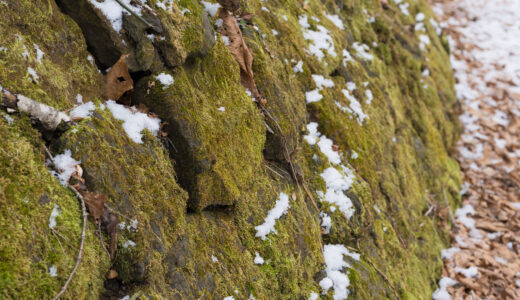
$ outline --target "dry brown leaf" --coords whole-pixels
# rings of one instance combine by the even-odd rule
[[[105,194],[100,194],[93,192],[85,191],[81,193],[83,197],[88,210],[93,217],[97,220],[98,220],[103,216],[104,208],[105,203],[107,195]]]
[[[260,99],[261,96],[257,89],[255,82],[252,68],[253,58],[251,51],[246,44],[243,38],[242,33],[234,16],[225,10],[220,10],[220,14],[219,17],[223,20],[223,24],[220,28],[220,32],[223,36],[227,36],[229,41],[227,46],[232,55],[240,67],[241,83],[245,88],[250,90],[253,97]]]
[[[118,274],[119,273],[115,270],[113,269],[109,269],[111,270],[107,273],[106,278],[110,280],[111,279],[117,278]]]
[[[114,100],[126,105],[130,104],[130,93],[134,88],[133,81],[129,73],[128,69],[127,60],[128,54],[123,54],[120,58],[112,67],[109,71],[106,76],[106,83],[105,90],[102,97],[106,100]]]

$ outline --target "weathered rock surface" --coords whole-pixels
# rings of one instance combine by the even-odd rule
[[[108,194],[107,204],[121,214],[117,252],[112,262],[101,248],[93,221],[89,222],[84,260],[67,292],[65,299],[91,299],[130,296],[141,299],[221,299],[231,295],[238,299],[307,299],[311,292],[322,293],[318,283],[325,277],[323,244],[342,244],[361,254],[360,261],[348,259],[351,299],[428,299],[441,272],[440,249],[444,248],[448,238],[440,223],[447,218],[447,205],[457,205],[460,185],[459,168],[450,153],[459,132],[455,99],[446,43],[429,21],[434,16],[423,0],[409,3],[407,16],[393,3],[385,10],[375,1],[281,1],[239,1],[238,14],[254,12],[253,25],[239,20],[245,42],[253,53],[254,80],[267,102],[264,107],[254,103],[240,83],[240,69],[218,33],[218,22],[204,11],[205,4],[194,0],[166,1],[145,1],[157,15],[144,11],[142,17],[155,27],[148,28],[134,16],[123,16],[123,32],[115,32],[104,15],[87,0],[25,1],[0,1],[0,48],[0,86],[61,110],[73,108],[80,94],[83,101],[95,101],[97,108],[91,116],[75,124],[57,140],[47,141],[56,155],[68,148],[81,164],[89,190]],[[43,140],[26,115],[7,115],[3,109],[0,114],[0,296],[5,299],[48,299],[57,294],[73,266],[79,244],[81,213],[76,199],[45,167]],[[100,99],[104,88],[102,70],[112,66],[122,54],[129,54],[129,68],[136,84],[131,104],[144,104],[162,119],[169,141],[145,131],[142,144],[134,143]],[[310,121],[318,123],[318,131],[332,140],[343,165],[352,170],[355,180],[347,194],[356,210],[350,220],[330,203],[319,201],[319,192],[327,189],[320,174],[331,165],[326,155],[303,139]],[[263,223],[268,211],[273,208],[281,191],[291,196],[288,212],[276,221],[276,233],[270,233],[265,241],[257,237],[255,227]],[[334,51],[324,51],[322,60],[312,53],[312,41],[304,39],[304,33],[320,31],[328,35]],[[322,75],[334,84],[320,89],[321,101],[306,104],[306,93],[318,88],[312,75]],[[351,92],[368,118],[359,123],[360,114],[343,94],[355,82]],[[320,210],[331,216],[331,232],[324,235],[320,226]],[[49,217],[56,204],[60,210],[55,228],[49,228]],[[425,13],[424,29],[413,30],[418,12]],[[156,77],[162,73],[171,75],[175,82],[165,87]],[[118,272],[118,278],[105,282],[105,274],[112,268]],[[360,55],[362,43],[368,45],[372,60]],[[265,259],[264,265],[254,264],[255,251]],[[428,36],[429,44],[420,43],[420,35]],[[321,298],[333,299],[333,288]],[[342,30],[332,14],[342,21]],[[48,271],[54,265],[58,274]]]

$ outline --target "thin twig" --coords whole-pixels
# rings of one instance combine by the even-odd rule
[[[97,232],[100,242],[100,243],[102,247],[109,257],[110,258],[111,256],[109,252],[106,248],[104,242],[102,238],[101,229],[101,223],[102,222],[98,221],[98,228]]]
[[[399,295],[396,289],[387,276],[371,261],[369,257],[365,255],[364,257],[363,255],[363,260],[364,260],[370,264],[376,271],[387,283],[390,287],[394,293],[396,297],[396,299],[400,299]],[[361,253],[360,248],[359,240],[357,240],[357,248],[358,246],[357,252]],[[346,246],[349,248],[352,248],[350,247]]]
[[[105,207],[109,209],[109,211],[118,215],[128,220],[129,221],[134,221],[131,218],[126,216],[122,214],[105,203]]]
[[[125,9],[131,14],[137,18],[147,26],[148,26],[149,28],[153,26],[151,25],[143,18],[133,11],[125,4],[119,0],[115,0],[117,3]]]
[[[81,261],[84,245],[86,233],[87,216],[88,216],[86,209],[85,203],[83,198],[81,195],[74,187],[67,183],[64,185],[71,190],[79,200],[81,204],[83,221],[82,228],[80,247],[78,253],[75,265],[69,276],[67,280],[58,294],[53,298],[56,300],[65,293],[66,290],[78,268]],[[44,148],[52,163],[54,168],[58,171],[53,157],[48,148],[44,144]]]

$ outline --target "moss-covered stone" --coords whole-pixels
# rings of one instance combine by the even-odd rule
[[[213,34],[202,6],[197,1],[181,0],[165,11],[156,7],[157,1],[146,2],[156,10],[166,38],[153,41],[153,52],[161,54],[161,62],[139,74],[132,102],[145,104],[166,123],[163,128],[168,134],[163,143],[147,131],[143,144],[134,144],[108,110],[98,108],[93,116],[72,127],[52,148],[56,153],[71,148],[74,158],[81,160],[89,189],[108,194],[108,204],[122,215],[116,256],[111,267],[118,271],[118,281],[135,297],[158,299],[221,299],[232,294],[237,299],[307,299],[312,291],[321,292],[318,282],[324,277],[323,244],[342,244],[361,254],[361,261],[350,261],[351,299],[429,299],[441,270],[440,250],[448,240],[437,216],[425,215],[431,205],[441,207],[458,204],[460,183],[458,164],[450,155],[459,131],[456,115],[457,104],[445,45],[429,22],[423,22],[431,42],[423,52],[413,29],[415,14],[421,11],[429,18],[434,17],[424,1],[410,2],[410,16],[403,15],[397,7],[384,11],[376,1],[307,1],[304,7],[300,1],[242,1],[237,14],[252,12],[254,25],[240,22],[244,37],[254,56],[253,69],[258,88],[268,103],[260,109],[241,86],[239,68],[219,35],[214,46],[208,38]],[[40,85],[29,82],[21,54],[24,49],[15,32],[32,43],[37,39],[32,30],[20,30],[11,14],[0,11],[10,23],[0,29],[0,35],[10,42],[5,52],[0,51],[0,85],[60,108],[69,108],[76,93],[99,96],[102,86],[98,73],[88,60],[80,30],[51,3],[52,16],[36,24],[56,36],[66,35],[78,67],[68,69],[69,59],[49,61],[50,76],[42,75]],[[333,218],[331,234],[321,235],[319,214],[305,190],[316,200],[325,186],[320,174],[330,164],[321,152],[301,139],[308,121],[318,122],[320,132],[332,139],[342,155],[342,163],[353,170],[356,180],[348,194],[357,211],[350,220],[325,201],[317,205]],[[40,147],[41,139],[24,116],[12,126],[1,120],[0,131],[9,137],[0,150],[23,149],[24,161],[39,161],[37,167],[24,169],[16,155],[2,161],[0,183],[26,180],[24,176],[13,177],[9,171],[13,166],[31,179],[45,171]],[[59,288],[40,265],[19,272],[9,264],[0,281],[10,298],[26,291],[20,273],[30,278],[45,276],[45,292],[31,291],[32,295],[53,295]],[[80,221],[75,199],[50,176],[39,187],[23,181],[23,190],[46,189],[48,198],[76,205],[67,217],[63,234],[67,243],[75,239]],[[307,51],[311,41],[305,39],[298,19],[307,14],[311,31],[323,26],[331,35],[336,56],[326,53],[322,60]],[[19,192],[4,193],[5,213],[16,210],[21,216],[37,214],[37,239],[45,239],[45,225],[52,206],[28,211]],[[260,225],[282,191],[290,195],[290,208],[264,242],[256,236],[255,226]],[[360,123],[356,116],[339,108],[351,105],[342,92],[350,81],[357,85],[352,92],[369,118]],[[316,88],[311,74],[319,74],[334,81],[334,87],[321,89],[321,101],[306,105],[305,93]],[[43,14],[43,3],[23,1],[7,4],[8,12],[26,10],[28,16]],[[85,271],[91,277],[108,270],[106,259],[86,258]],[[95,285],[86,288],[82,280],[70,293],[95,297],[102,292],[99,275]],[[46,264],[72,261],[74,251],[59,260],[52,260],[52,250],[36,251]],[[354,42],[369,44],[374,60],[364,60],[357,55]],[[24,230],[15,228],[16,235],[1,249],[23,249],[18,236],[28,236]],[[163,72],[173,76],[174,84],[166,88],[154,76]],[[100,251],[89,227],[88,253]],[[343,21],[343,31],[324,15],[337,14]],[[267,261],[262,266],[253,263],[256,251]],[[77,68],[86,72],[74,80]],[[138,41],[141,28],[131,32]],[[354,59],[345,58],[343,50],[349,51]],[[302,73],[293,69],[301,60]],[[150,58],[145,50],[141,56],[143,62]],[[332,290],[321,299],[333,299]],[[371,91],[374,99],[369,103],[367,91]],[[60,32],[69,27],[70,36]],[[136,219],[136,228],[129,226]]]
[[[14,120],[10,125],[4,118],[5,114],[0,112],[0,133],[2,137],[0,144],[0,232],[2,237],[0,241],[0,296],[4,299],[52,299],[62,287],[75,264],[81,237],[82,221],[80,204],[71,191],[61,185],[44,164],[45,158],[40,135],[30,124],[30,120],[26,117],[10,116]],[[64,297],[78,299],[97,298],[102,290],[104,275],[109,265],[109,258],[103,251],[95,233],[95,225],[90,221],[87,230],[82,262]],[[55,226],[51,226],[51,213],[54,209],[59,212]],[[51,268],[56,268],[56,274],[52,276]]]

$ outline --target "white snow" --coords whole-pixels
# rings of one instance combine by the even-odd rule
[[[399,5],[399,9],[400,9],[402,13],[408,16],[409,15],[408,6],[409,8],[409,3],[404,3]]]
[[[272,232],[276,233],[275,224],[277,219],[286,214],[289,207],[289,197],[286,193],[281,192],[278,199],[275,204],[275,207],[269,211],[267,216],[263,224],[255,227],[257,232],[255,236],[259,237],[263,240],[265,240],[268,234]]]
[[[114,30],[118,33],[122,30],[122,25],[123,13],[129,14],[123,7],[114,0],[106,0],[103,2],[98,2],[95,0],[88,0],[92,5],[100,10],[110,22]],[[142,16],[141,7],[133,5],[131,0],[121,0],[121,2],[131,9],[135,14]]]
[[[35,83],[39,83],[38,82],[39,77],[36,72],[32,67],[28,67],[27,71],[34,81]]]
[[[320,75],[313,74],[312,77],[316,85],[320,90],[324,87],[331,88],[334,86],[334,82],[330,79],[326,79],[324,76]]]
[[[112,100],[107,100],[106,105],[116,119],[123,121],[123,128],[127,134],[130,139],[137,143],[142,143],[142,130],[147,129],[156,136],[160,128],[160,119],[156,118],[152,118],[145,114],[138,111],[134,108],[128,108],[122,105],[118,104]]]
[[[441,250],[441,258],[444,259],[452,259],[453,255],[461,251],[461,249],[457,247],[454,247],[450,248]]]
[[[342,30],[344,30],[344,25],[342,21],[338,15],[335,15],[325,14],[326,18],[330,20],[334,25]]]
[[[254,261],[255,264],[260,264],[258,265],[264,264],[264,259],[260,256],[258,252],[255,252],[255,256]]]
[[[227,296],[229,297],[226,297],[222,300],[234,300],[234,297],[232,296]]]
[[[48,270],[49,275],[52,277],[56,277],[57,275],[57,269],[55,265],[52,265]]]
[[[323,290],[324,295],[330,288],[334,288],[334,300],[340,300],[347,299],[349,293],[348,287],[350,283],[347,272],[342,270],[350,267],[350,264],[344,260],[344,256],[348,256],[356,260],[359,260],[359,254],[350,252],[345,246],[329,244],[324,246],[323,252],[326,265],[325,271],[327,276],[323,279],[319,283]]]
[[[221,37],[223,41],[226,46],[229,46],[230,44],[229,38],[226,36],[221,36]]]
[[[434,292],[432,296],[433,300],[450,300],[452,299],[446,288],[450,286],[452,286],[458,283],[458,282],[448,277],[443,277],[439,282],[439,289],[438,289]]]
[[[367,89],[365,92],[365,95],[367,99],[366,98],[366,102],[369,106],[370,105],[373,99],[373,95],[371,90]]]
[[[309,297],[308,300],[317,300],[319,299],[319,295],[317,293],[313,292],[311,292]]]
[[[346,68],[347,64],[348,61],[353,61],[353,59],[350,53],[345,49],[344,48],[342,52],[343,58],[343,64]]]
[[[334,43],[332,37],[328,34],[330,33],[324,26],[320,25],[316,26],[317,31],[311,30],[308,21],[308,15],[303,15],[299,17],[299,22],[302,27],[303,38],[310,41],[309,48],[309,52],[317,57],[321,61],[325,57],[324,50],[333,57],[336,57],[337,55],[334,48]]]
[[[37,44],[33,44],[34,47],[36,51],[36,58],[38,63],[41,63],[41,61],[45,53],[41,50]]]
[[[467,268],[462,268],[456,267],[454,272],[462,274],[467,278],[471,278],[474,277],[478,275],[478,268],[474,266]]]
[[[358,42],[354,42],[352,46],[353,46],[354,50],[356,50],[358,56],[363,59],[368,60],[373,60],[373,55],[368,52],[370,50],[369,46],[365,44],[361,44]]]
[[[7,115],[3,115],[3,118],[7,121],[9,125],[13,124],[14,120],[11,116]]]
[[[363,111],[360,102],[351,94],[349,90],[343,89],[342,88],[342,92],[347,99],[348,99],[350,103],[349,107],[343,106],[340,102],[336,101],[336,105],[344,112],[348,112],[355,115],[359,124],[362,125],[362,124],[368,117]]]
[[[307,129],[309,132],[309,134],[304,136],[304,139],[311,145],[315,145],[319,138],[321,134],[317,129],[318,127],[318,123],[314,122],[309,122],[311,123],[307,124]],[[518,202],[519,204],[519,210],[520,208],[520,202]]]
[[[163,72],[159,74],[155,77],[163,86],[163,89],[167,89],[170,86],[174,84],[174,79],[171,75]]]
[[[60,215],[60,208],[56,203],[52,211],[51,212],[49,219],[49,223],[48,225],[50,229],[52,229],[57,225],[56,218],[56,217]]]
[[[76,98],[76,102],[79,103],[83,103],[83,96],[81,94],[77,94]]]
[[[308,92],[306,92],[306,101],[308,104],[311,103],[320,101],[323,97],[320,93],[320,91],[319,89],[315,89]]]
[[[81,105],[75,107],[70,113],[70,117],[73,118],[86,118],[92,115],[93,110],[94,111],[96,107],[94,103],[92,102],[88,102]]]
[[[217,110],[221,112],[225,112],[226,108],[225,110],[225,107],[219,107]]]
[[[219,261],[218,258],[213,255],[211,255],[212,262],[218,262]]]
[[[219,5],[221,4],[208,2],[203,0],[204,1],[201,1],[204,6],[205,11],[212,17],[214,17],[217,13],[219,8],[222,7]]]
[[[129,247],[135,247],[136,245],[136,243],[131,240],[127,240],[123,245],[123,246],[125,249]]]
[[[332,226],[332,221],[331,217],[327,214],[323,212],[320,212],[321,220],[322,220],[321,225],[325,230],[325,233],[328,234],[330,233],[330,230]]]
[[[343,172],[339,172],[336,168],[332,167],[326,168],[320,176],[324,179],[327,189],[323,197],[323,201],[336,205],[348,220],[351,218],[355,211],[354,207],[351,200],[343,193],[349,189],[350,189],[354,179],[352,172],[348,169],[343,166]]]
[[[54,157],[55,166],[60,172],[57,176],[61,184],[65,185],[69,180],[72,175],[76,170],[76,165],[78,165],[82,162],[74,160],[71,155],[71,150],[66,149],[63,154],[60,154]]]
[[[333,150],[333,141],[325,136],[321,136],[318,142],[318,146],[320,150],[328,159],[330,163],[335,164],[340,164],[341,162],[341,158],[338,152]]]
[[[296,73],[302,73],[303,71],[303,61],[300,60],[293,68],[293,71]]]

